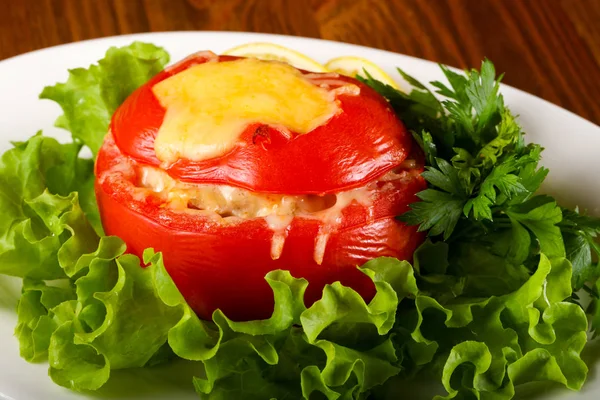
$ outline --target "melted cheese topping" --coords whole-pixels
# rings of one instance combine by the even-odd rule
[[[182,158],[198,161],[222,155],[235,146],[240,135],[248,125],[255,123],[267,124],[284,132],[292,131],[303,135],[324,124],[340,110],[334,98],[336,94],[316,85],[299,71],[287,64],[263,61],[249,58],[220,63],[208,62],[193,66],[155,85],[152,90],[160,103],[167,111],[155,141],[155,151],[159,160],[168,165]]]

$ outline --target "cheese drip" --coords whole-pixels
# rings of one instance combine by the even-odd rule
[[[154,146],[157,157],[164,165],[169,165],[181,158],[198,161],[221,156],[234,147],[245,128],[254,123],[266,124],[285,132],[293,131],[299,134],[305,134],[324,124],[340,110],[335,100],[335,93],[316,85],[299,71],[286,64],[248,58],[225,62],[208,62],[194,66],[156,84],[152,91],[166,111],[165,117],[156,137]]]
[[[237,219],[264,218],[267,225],[273,233],[271,241],[271,258],[275,260],[281,256],[291,223],[296,216],[323,221],[323,225],[315,238],[314,259],[317,264],[322,264],[330,234],[336,231],[342,221],[342,211],[353,202],[366,206],[371,204],[372,183],[364,187],[322,196],[314,195],[297,195],[263,194],[225,185],[183,183],[172,178],[165,172],[157,168],[145,166],[139,169],[139,190],[150,190],[163,199],[169,208],[183,212],[202,212],[224,221],[230,218]],[[142,192],[139,198],[145,198],[148,193]]]

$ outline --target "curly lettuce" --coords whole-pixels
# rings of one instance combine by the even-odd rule
[[[103,59],[88,68],[77,68],[69,71],[69,78],[67,82],[45,87],[39,98],[52,100],[60,105],[64,113],[56,121],[56,126],[70,131],[76,143],[83,143],[91,149],[93,154],[97,154],[108,128],[111,116],[120,104],[136,89],[162,70],[169,60],[169,54],[163,49],[151,44],[135,42],[130,45],[119,48],[110,48]]]

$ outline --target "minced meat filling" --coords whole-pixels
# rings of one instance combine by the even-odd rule
[[[138,174],[139,186],[150,190],[162,198],[168,204],[176,208],[186,207],[192,209],[212,211],[224,217],[233,216],[244,218],[264,217],[270,215],[291,215],[313,213],[325,210],[334,206],[338,198],[335,194],[320,195],[297,195],[263,194],[232,186],[211,184],[194,184],[179,182],[172,178],[165,172],[159,169],[151,167],[141,167]]]

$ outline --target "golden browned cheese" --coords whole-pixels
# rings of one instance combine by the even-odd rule
[[[160,82],[153,87],[153,92],[166,111],[165,117],[155,141],[155,151],[159,160],[167,165],[183,158],[198,161],[219,156],[225,153],[235,145],[239,136],[249,124],[258,123],[270,125],[285,133],[291,131],[301,134],[307,133],[324,124],[339,111],[334,93],[315,85],[300,72],[287,64],[253,59],[242,59],[228,62],[208,62],[194,66]]]

